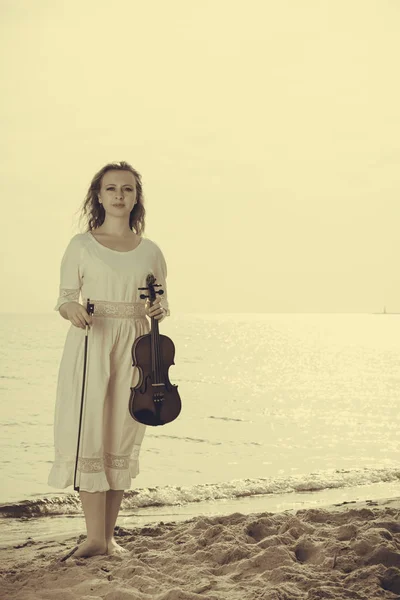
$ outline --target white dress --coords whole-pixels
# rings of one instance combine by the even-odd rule
[[[77,480],[80,490],[94,492],[112,489],[131,489],[131,480],[139,474],[139,454],[146,427],[132,418],[128,406],[131,386],[135,386],[139,378],[138,368],[132,366],[131,348],[136,338],[151,331],[147,316],[121,316],[121,309],[133,307],[122,303],[145,303],[138,288],[146,286],[146,277],[151,271],[165,293],[161,296],[161,304],[165,310],[165,316],[169,316],[166,281],[167,271],[166,262],[159,245],[145,237],[133,251],[121,252],[104,247],[90,232],[73,236],[61,261],[59,297],[54,311],[67,301],[79,301],[80,293],[85,307],[88,297],[95,305],[93,323],[88,332],[88,344],[85,383],[84,412],[81,428]],[[65,488],[74,484],[83,377],[85,330],[70,324],[59,368],[54,420],[54,442],[55,458],[48,477],[49,487]],[[96,300],[110,302],[111,309],[108,317],[96,317]],[[113,314],[113,306],[120,310]]]

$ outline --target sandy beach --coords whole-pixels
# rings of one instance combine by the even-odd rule
[[[151,526],[128,528],[116,527],[116,539],[129,553],[122,555],[101,555],[88,558],[70,558],[60,561],[75,545],[85,539],[84,535],[56,541],[27,541],[14,547],[0,548],[1,581],[0,600],[193,600],[197,598],[205,600],[285,600],[348,599],[367,600],[400,598],[400,498],[373,501],[348,502],[317,509],[288,510],[280,513],[265,512],[246,515],[241,513],[212,517],[200,516],[181,522],[160,522]]]

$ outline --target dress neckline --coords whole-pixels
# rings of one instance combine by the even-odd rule
[[[126,251],[123,251],[115,250],[104,245],[99,242],[92,233],[91,231],[86,232],[88,233],[93,241],[97,244],[103,248],[112,252],[120,254],[128,254],[133,252],[137,250],[141,245],[143,241],[143,238],[141,238],[139,243],[134,249]]]

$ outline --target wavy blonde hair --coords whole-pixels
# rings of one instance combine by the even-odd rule
[[[136,202],[130,214],[129,221],[129,228],[134,230],[136,234],[141,235],[145,229],[145,212],[141,176],[129,163],[122,161],[121,162],[109,163],[100,169],[93,177],[88,190],[81,209],[80,221],[85,220],[86,233],[98,227],[104,222],[105,216],[105,209],[98,199],[101,187],[102,179],[105,173],[110,170],[122,170],[129,171],[134,175],[136,183]]]

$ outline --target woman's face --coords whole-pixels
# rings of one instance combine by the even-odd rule
[[[111,215],[120,216],[124,216],[129,215],[135,204],[136,198],[136,182],[133,173],[129,171],[115,170],[111,170],[106,172],[102,179],[99,197],[99,201],[103,204],[105,211]]]

